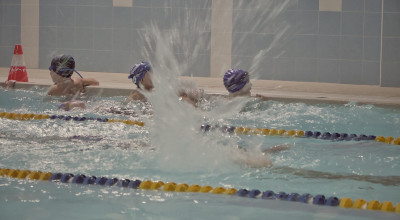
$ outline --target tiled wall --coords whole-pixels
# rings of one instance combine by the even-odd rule
[[[203,24],[196,34],[188,33],[184,36],[190,36],[193,42],[195,37],[206,37],[209,45],[210,31],[209,15],[211,8],[211,1],[188,1],[184,0],[176,1],[151,0],[118,1],[117,5],[113,0],[81,0],[73,1],[57,0],[40,0],[40,58],[39,68],[47,67],[52,56],[61,53],[68,53],[73,55],[77,61],[77,68],[81,70],[108,72],[128,72],[132,64],[144,60],[143,50],[145,43],[141,37],[149,26],[151,20],[158,25],[165,35],[176,25],[180,31],[194,31],[195,23]],[[209,47],[199,53],[196,63],[192,65],[193,72],[190,74],[205,76],[209,75]],[[175,54],[178,59],[186,58],[190,54],[178,50]],[[186,21],[191,27],[179,25]],[[188,14],[197,15],[192,17]]]
[[[233,8],[232,63],[233,67],[249,69],[258,79],[267,79],[358,84],[390,86],[400,87],[400,1],[396,0],[336,0],[268,0],[255,0],[249,1],[233,0],[234,4]]]
[[[20,0],[0,0],[0,67],[8,67],[10,66],[15,44],[19,44],[21,41],[21,13]]]
[[[400,1],[396,0],[384,0],[383,28],[382,53],[382,85],[387,86],[393,86],[400,87]]]
[[[251,69],[261,79],[291,80],[376,85],[400,86],[400,72],[397,67],[390,70],[398,72],[389,74],[385,69],[390,65],[395,66],[395,62],[385,63],[390,59],[399,62],[399,56],[394,53],[394,46],[385,48],[385,44],[397,44],[397,52],[400,47],[398,33],[391,33],[391,38],[386,38],[385,29],[394,30],[399,29],[400,23],[399,11],[400,1],[394,0],[385,0],[384,24],[384,28],[382,58],[382,83],[380,74],[381,54],[381,20],[382,2],[378,0],[346,0],[336,1],[341,7],[322,7],[325,2],[316,0],[271,1],[259,0],[267,5],[257,8],[258,4],[250,4],[257,1],[247,1],[248,4],[243,4],[243,1],[235,0],[233,22],[233,45],[232,64],[237,67]],[[282,8],[281,13],[257,23],[259,17],[266,17],[278,8]],[[385,80],[385,76],[391,76],[392,80]],[[260,53],[260,48],[266,49],[265,53]],[[258,54],[262,54],[261,58],[255,58]],[[386,53],[392,54],[385,57]],[[330,4],[336,0],[330,0]],[[396,13],[389,13],[390,10]]]
[[[163,35],[176,41],[172,48],[178,62],[188,64],[185,75],[220,77],[227,68],[242,68],[250,71],[253,78],[277,80],[322,82],[392,86],[400,87],[400,0],[197,0],[39,0],[39,34],[36,67],[47,68],[53,56],[60,53],[68,53],[73,55],[77,61],[77,68],[82,71],[127,72],[132,64],[146,58],[142,51],[146,46],[142,36],[148,28],[151,20],[159,26]],[[14,44],[27,41],[23,26],[27,20],[21,14],[21,2],[26,5],[29,0],[0,0],[0,66],[5,67],[10,66]],[[26,63],[35,68],[35,61]]]

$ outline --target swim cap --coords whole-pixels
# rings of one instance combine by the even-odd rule
[[[58,106],[58,109],[63,109],[61,110],[69,111],[71,109],[70,106],[71,103],[69,102],[65,102],[61,104]]]
[[[72,56],[62,54],[57,56],[52,59],[51,64],[49,68],[50,71],[54,71],[57,74],[61,76],[66,78],[70,78],[72,75],[74,71],[75,66],[75,62]]]
[[[147,72],[151,70],[151,67],[149,63],[147,62],[143,62],[136,64],[132,66],[130,70],[130,76],[129,74],[128,78],[133,80],[131,81],[139,87],[139,83],[143,78]]]
[[[234,93],[242,89],[246,84],[249,80],[249,76],[248,72],[244,71],[240,69],[230,69],[224,74],[223,81],[224,85],[226,88],[230,93]]]

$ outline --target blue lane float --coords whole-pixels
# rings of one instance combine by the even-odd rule
[[[81,174],[82,175],[78,175],[73,178],[72,183],[78,184],[82,184],[84,181],[86,177],[85,175]]]
[[[252,190],[243,189],[239,189],[236,194],[237,196],[241,197],[256,198],[260,198],[266,200],[278,200],[304,203],[318,205],[335,206],[339,206],[340,199],[336,197],[329,197],[327,200],[325,196],[320,194],[313,197],[311,194],[307,193],[301,195],[297,193],[291,193],[289,194],[285,192],[281,192],[275,193],[273,191],[269,190],[262,192],[261,191],[256,189]]]
[[[298,193],[292,193],[288,195],[287,200],[290,201],[298,201],[298,200],[300,196]]]

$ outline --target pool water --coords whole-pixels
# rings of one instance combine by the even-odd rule
[[[400,200],[400,159],[400,149],[398,145],[369,141],[335,141],[309,138],[253,135],[238,135],[217,130],[205,132],[200,129],[201,124],[238,126],[260,128],[346,133],[399,137],[400,110],[350,103],[345,105],[289,103],[251,99],[228,100],[221,98],[211,98],[203,101],[198,109],[177,101],[172,105],[151,98],[152,105],[134,102],[125,105],[121,103],[125,97],[82,97],[88,107],[84,110],[62,111],[57,108],[64,98],[45,98],[45,89],[33,88],[29,90],[0,90],[0,112],[25,113],[120,119],[145,122],[143,127],[121,123],[106,123],[93,120],[79,122],[56,119],[22,121],[0,118],[0,168],[23,169],[99,176],[181,183],[226,187],[224,188],[271,190],[275,192],[320,194],[331,197],[386,201],[391,201],[395,206]],[[0,219],[49,219],[54,217],[88,219],[130,219],[135,218],[160,219],[254,219],[267,216],[274,219],[293,217],[301,219],[333,219],[398,218],[398,214],[378,211],[363,211],[274,200],[251,199],[234,196],[197,193],[174,193],[170,192],[47,182],[1,177],[0,182]],[[268,155],[262,155],[260,151],[282,144],[291,148],[269,155],[274,167],[251,167],[242,158],[265,159]]]

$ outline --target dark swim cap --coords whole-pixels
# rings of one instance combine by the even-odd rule
[[[151,67],[149,63],[147,62],[140,62],[142,63],[135,64],[131,67],[130,72],[130,76],[129,74],[128,78],[133,80],[131,81],[138,86],[139,86],[139,82],[143,79],[146,73],[151,70]]]
[[[70,78],[72,75],[74,71],[75,67],[75,62],[72,56],[63,54],[57,56],[52,59],[51,64],[49,68],[50,71],[54,71],[57,74],[61,76],[66,78]]]
[[[223,78],[223,81],[224,85],[229,92],[232,93],[236,92],[243,88],[249,80],[249,76],[248,72],[244,71],[240,69],[229,69],[225,74]]]

